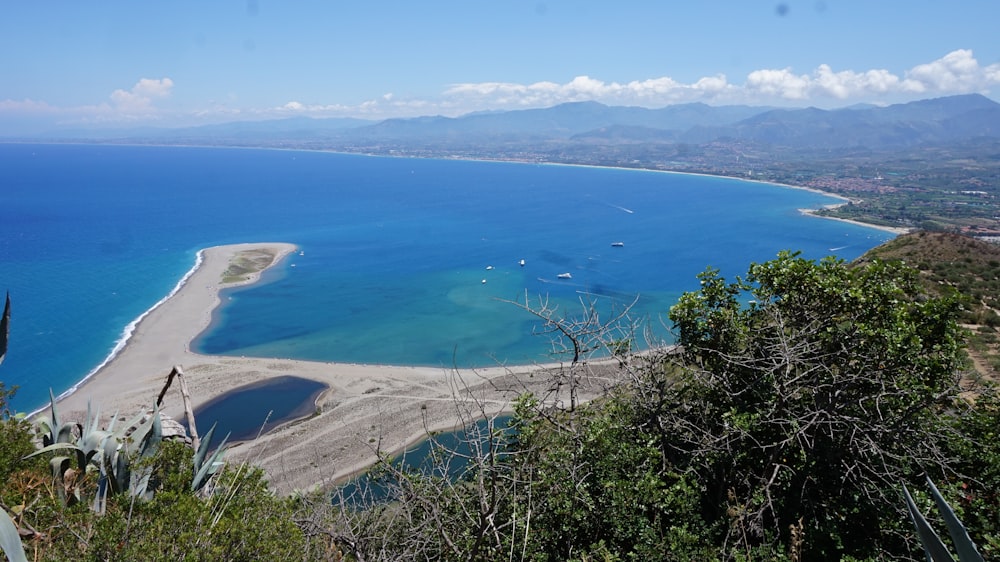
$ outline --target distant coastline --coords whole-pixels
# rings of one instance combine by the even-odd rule
[[[823,206],[827,209],[836,208],[858,200],[812,187],[730,175],[640,167],[534,160],[511,158],[496,158],[442,155],[438,156],[422,156],[395,154],[386,154],[375,152],[357,152],[318,148],[235,145],[219,144],[119,142],[79,141],[16,141],[0,139],[2,144],[39,145],[125,146],[142,147],[259,150],[329,154],[377,158],[411,159],[526,164],[550,166],[558,166],[658,173],[725,179],[729,179],[741,182],[761,184],[790,189],[802,190],[841,200],[844,202]],[[799,209],[800,213],[819,218],[833,220],[888,232],[899,235],[911,232],[915,229],[904,227],[894,227],[870,223],[859,220],[819,215],[815,213],[821,209]]]
[[[628,170],[702,177],[726,179],[730,179],[741,182],[761,184],[790,189],[802,190],[825,196],[842,200],[842,202],[824,206],[823,209],[832,209],[858,201],[844,196],[832,193],[808,186],[803,186],[749,178],[742,178],[734,176],[696,172],[679,171],[647,168],[584,164],[576,163],[542,162],[534,162],[537,164],[548,165],[593,168],[617,170]],[[894,227],[869,223],[857,220],[826,216],[817,214],[820,209],[799,209],[800,213],[817,218],[833,220],[865,227],[877,229],[899,235],[909,233],[914,229],[903,227]],[[525,163],[533,163],[529,161],[519,161]]]

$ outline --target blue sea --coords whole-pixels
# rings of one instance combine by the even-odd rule
[[[198,250],[219,244],[280,241],[297,244],[302,251],[270,271],[259,285],[227,292],[212,327],[196,341],[196,349],[208,353],[346,362],[441,366],[477,366],[551,361],[549,340],[537,333],[537,320],[509,302],[544,299],[569,316],[593,301],[606,316],[638,297],[632,316],[645,319],[666,337],[665,314],[682,292],[698,288],[696,275],[710,265],[730,276],[744,273],[750,262],[772,259],[783,248],[817,259],[832,253],[849,260],[893,236],[875,229],[801,215],[798,210],[838,201],[809,191],[731,179],[630,170],[536,164],[380,157],[300,151],[213,148],[0,144],[0,291],[9,290],[13,305],[9,353],[0,370],[0,382],[20,386],[13,406],[30,411],[75,385],[109,357],[131,322],[170,293],[195,263]],[[166,363],[136,377],[169,371]]]

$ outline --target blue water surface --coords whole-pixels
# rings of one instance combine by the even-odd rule
[[[218,445],[220,441],[228,436],[228,442],[249,441],[280,426],[316,413],[315,400],[326,387],[323,383],[290,375],[285,375],[234,388],[196,408],[193,413],[197,425],[203,436],[214,426],[214,445]],[[186,430],[191,429],[185,418],[180,422]]]
[[[848,260],[893,236],[879,230],[801,215],[797,210],[837,202],[822,194],[730,179],[628,170],[550,165],[378,157],[299,151],[170,147],[0,144],[0,290],[10,290],[13,304],[10,350],[0,369],[0,382],[21,386],[13,405],[30,410],[80,381],[108,356],[127,325],[165,296],[193,266],[198,249],[225,243],[289,241],[302,250],[266,275],[263,284],[227,291],[212,328],[195,342],[195,349],[208,353],[383,364],[476,366],[549,360],[547,339],[531,335],[538,322],[507,301],[544,296],[569,315],[580,309],[580,300],[597,302],[607,314],[640,296],[633,314],[658,325],[679,294],[697,287],[696,274],[711,264],[730,276],[743,273],[750,262],[771,259],[782,249],[801,250],[806,257],[819,258],[832,252]],[[170,369],[164,364],[136,377]]]

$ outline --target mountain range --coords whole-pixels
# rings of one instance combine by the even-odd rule
[[[829,110],[814,108],[794,109],[740,105],[712,106],[700,103],[680,104],[656,109],[610,106],[591,101],[567,103],[548,108],[470,114],[459,117],[434,116],[380,120],[294,118],[266,121],[241,122],[172,129],[74,130],[36,136],[32,140],[49,139],[252,145],[301,144],[331,148],[386,148],[483,149],[546,144],[573,145],[592,145],[650,143],[680,143],[700,145],[722,141],[750,142],[768,146],[827,150],[861,148],[872,150],[889,150],[972,141],[982,138],[1000,138],[1000,104],[978,94],[967,94],[880,107],[865,105]]]

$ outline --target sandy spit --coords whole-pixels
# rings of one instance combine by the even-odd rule
[[[203,355],[191,351],[190,342],[209,325],[222,288],[258,282],[260,272],[244,276],[238,283],[221,282],[232,261],[242,255],[264,251],[275,255],[271,267],[298,249],[292,244],[262,243],[221,246],[203,250],[201,264],[178,291],[142,319],[122,351],[73,393],[58,400],[62,419],[83,419],[90,400],[106,420],[115,413],[128,417],[151,407],[174,365],[183,369],[195,408],[236,387],[279,376],[292,375],[318,381],[328,386],[316,401],[315,415],[275,429],[252,442],[235,445],[226,453],[230,461],[249,461],[265,469],[273,487],[281,494],[330,483],[370,466],[376,459],[378,451],[393,452],[424,438],[428,431],[456,428],[485,416],[511,410],[513,400],[526,389],[555,401],[566,399],[564,386],[553,382],[565,371],[557,365],[508,367],[502,366],[473,370],[312,362],[273,358],[251,358]],[[609,386],[613,373],[586,368],[580,399],[596,396]],[[161,412],[179,421],[184,417],[179,385],[174,384],[166,395]]]

